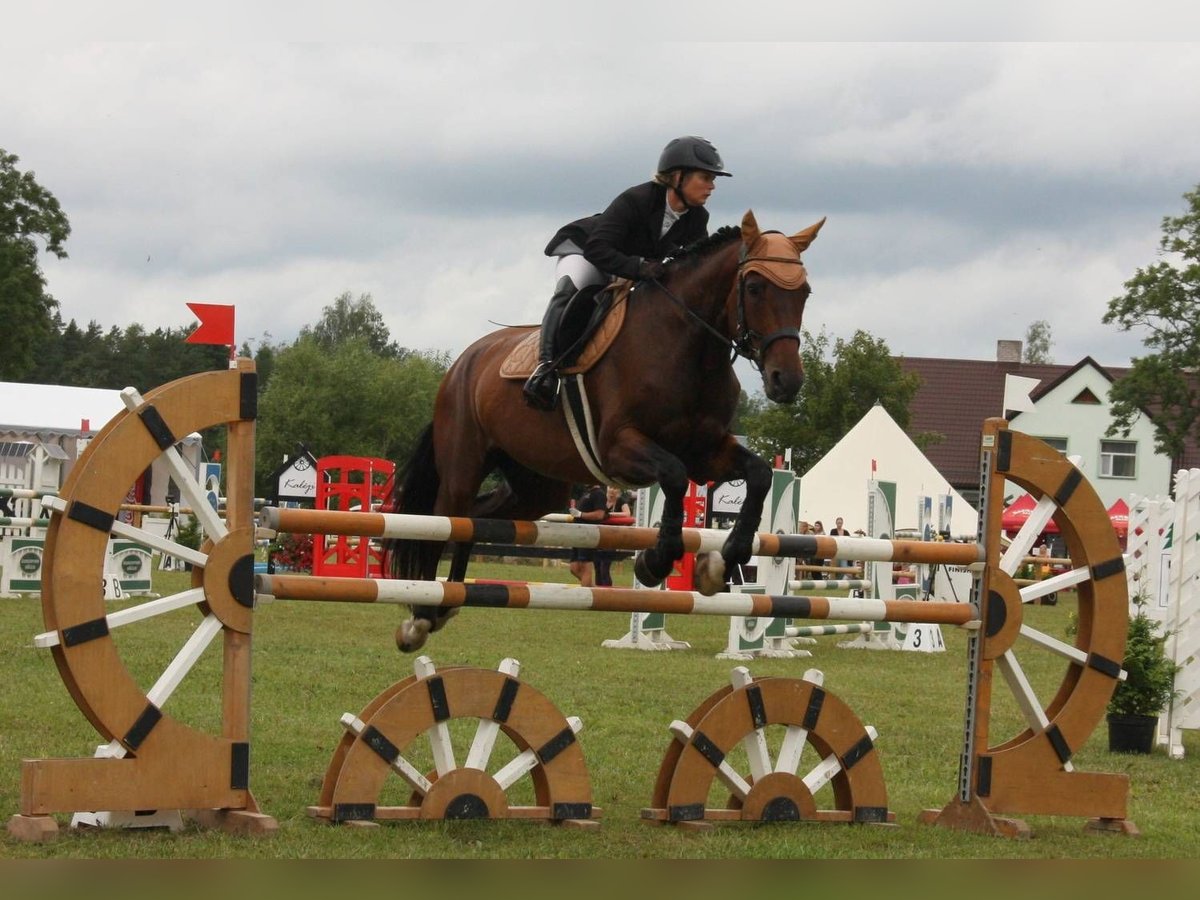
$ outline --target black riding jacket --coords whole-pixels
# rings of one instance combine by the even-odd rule
[[[604,212],[570,222],[557,232],[545,249],[546,256],[560,255],[557,250],[564,241],[571,240],[583,250],[584,257],[601,272],[634,280],[638,278],[638,268],[643,259],[661,260],[683,247],[707,236],[708,213],[702,206],[686,210],[665,235],[660,236],[665,208],[667,187],[652,181],[629,188],[616,197]]]

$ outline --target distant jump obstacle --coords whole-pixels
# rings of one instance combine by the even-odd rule
[[[1076,772],[1070,758],[1092,733],[1122,672],[1127,596],[1121,551],[1095,491],[1062,455],[996,419],[985,421],[981,439],[983,513],[976,544],[759,534],[754,553],[965,565],[978,573],[969,604],[658,591],[263,576],[256,586],[254,571],[253,455],[257,386],[253,362],[239,359],[236,368],[184,378],[148,393],[122,392],[127,409],[98,433],[67,479],[48,530],[42,604],[47,629],[35,642],[50,649],[67,688],[86,717],[110,744],[94,758],[24,760],[19,813],[10,819],[9,832],[24,839],[43,839],[58,831],[53,813],[84,811],[191,810],[204,822],[242,832],[271,831],[275,820],[260,811],[250,788],[250,655],[257,596],[338,602],[415,602],[429,605],[783,616],[796,619],[880,619],[960,625],[968,630],[967,692],[958,788],[944,808],[923,812],[922,821],[990,834],[1019,834],[1028,831],[1013,815],[1081,815],[1103,830],[1127,830],[1127,776]],[[573,723],[508,670],[438,669],[418,659],[418,671],[342,721],[347,733],[333,758],[314,815],[334,821],[524,815],[559,822],[586,822],[595,818]],[[646,818],[681,825],[729,820],[891,821],[873,733],[810,672],[803,679],[753,677],[735,668],[732,682],[675,724]],[[193,557],[193,589],[109,614],[99,584],[105,546],[128,485],[159,455],[180,467],[176,436],[218,426],[228,429],[226,519],[191,495],[209,540]],[[639,549],[653,542],[653,529],[316,512],[303,526],[300,511],[263,512],[268,526],[385,537],[392,528],[431,540],[560,541],[569,546]],[[1072,646],[1022,623],[1022,593],[1011,577],[1051,515],[1064,536],[1073,569],[1058,578],[1056,588],[1075,587],[1079,600],[1078,633]],[[405,771],[406,741],[421,733],[439,734],[458,715],[480,723],[468,759],[487,760],[493,737],[505,732],[521,750],[513,764],[534,780],[538,801],[527,815],[508,807],[503,784],[513,775],[460,766],[435,738],[436,772]],[[121,660],[111,631],[166,611],[198,605],[204,619],[151,689],[143,691]],[[208,645],[220,637],[224,649],[220,730],[202,730],[173,717],[163,706]],[[1041,705],[1014,652],[1018,646],[1052,653],[1067,661],[1066,674],[1050,704]],[[1003,555],[998,537],[1006,478],[1041,498],[1029,521]],[[1003,683],[1012,691],[1024,720],[1016,734],[993,735],[992,688]],[[391,772],[401,772],[413,789],[411,802],[391,812],[380,805],[378,788]],[[725,536],[691,529],[683,537],[690,550],[716,549]],[[780,725],[787,733],[775,761],[765,749],[764,730]],[[816,747],[821,763],[802,777],[796,767],[805,746]],[[835,809],[817,810],[813,794],[832,781]],[[714,780],[730,791],[726,808],[707,807]],[[750,772],[733,770],[728,754],[744,746]]]

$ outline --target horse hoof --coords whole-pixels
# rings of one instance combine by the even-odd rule
[[[650,569],[650,563],[647,557],[649,551],[642,551],[636,554],[634,564],[634,575],[638,582],[645,587],[653,588],[661,584],[665,576],[659,576],[654,574]]]
[[[709,551],[704,553],[696,554],[693,580],[695,589],[705,596],[712,596],[724,590],[726,586],[725,573],[726,569],[724,559],[718,551]]]
[[[398,649],[404,653],[411,653],[421,648],[425,643],[430,632],[430,624],[428,620],[422,619],[408,619],[396,629],[395,638]]]

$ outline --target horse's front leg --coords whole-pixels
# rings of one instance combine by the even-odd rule
[[[663,492],[663,511],[655,546],[637,554],[634,566],[635,577],[643,585],[656,588],[670,574],[676,561],[682,558],[684,551],[682,534],[683,516],[683,502],[688,486],[688,475],[685,467],[679,459],[639,432],[627,431],[622,434],[620,441],[605,454],[609,470],[632,483],[658,482]]]
[[[728,574],[736,566],[748,563],[753,553],[755,537],[761,522],[764,505],[772,483],[772,469],[765,461],[730,438],[717,459],[726,471],[715,479],[722,481],[743,479],[746,486],[746,496],[733,526],[719,553],[697,554],[695,577],[697,589],[705,595],[715,594],[724,588],[728,580]]]

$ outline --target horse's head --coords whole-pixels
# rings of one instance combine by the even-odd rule
[[[812,243],[824,223],[825,218],[792,236],[760,230],[752,211],[748,211],[741,222],[742,241],[735,289],[736,301],[730,310],[731,326],[738,353],[752,361],[762,374],[765,393],[774,402],[791,402],[799,392],[804,376],[799,350],[800,332],[806,300],[811,291],[800,254]]]

